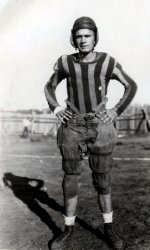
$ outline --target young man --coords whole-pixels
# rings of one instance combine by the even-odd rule
[[[45,94],[50,108],[56,115],[62,123],[58,131],[58,144],[62,157],[62,167],[64,172],[63,185],[65,216],[64,214],[65,226],[65,231],[60,237],[53,241],[51,249],[61,249],[70,238],[73,232],[73,227],[75,223],[75,218],[77,214],[78,194],[80,183],[80,174],[82,170],[84,162],[84,155],[89,154],[89,165],[92,171],[93,183],[98,194],[98,201],[104,222],[104,230],[106,239],[111,245],[112,249],[122,249],[123,245],[122,241],[115,232],[113,228],[113,214],[111,202],[111,196],[110,173],[112,166],[112,153],[116,137],[116,131],[113,124],[116,119],[125,109],[134,97],[136,90],[136,84],[123,70],[120,64],[112,57],[106,53],[93,51],[98,41],[98,31],[95,22],[90,17],[80,17],[75,22],[71,34],[71,43],[79,53],[68,55],[64,55],[59,58],[54,67],[54,73],[48,82],[45,87]],[[125,90],[123,96],[113,109],[106,109],[106,97],[109,81],[113,79],[118,81],[124,86]],[[55,90],[58,84],[65,78],[67,79],[67,86],[68,98],[66,102],[67,108],[60,107],[56,99]]]

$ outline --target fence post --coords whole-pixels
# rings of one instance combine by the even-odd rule
[[[33,108],[32,110],[32,114],[31,127],[31,135],[33,135],[34,131],[34,126],[35,116],[36,114]]]
[[[129,116],[129,121],[130,125],[129,130],[130,131],[129,134],[130,135],[134,134],[135,126],[135,119],[133,119],[133,118],[135,114],[135,108],[133,105],[131,108],[130,118]]]

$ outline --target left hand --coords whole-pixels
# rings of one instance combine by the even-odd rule
[[[103,123],[108,124],[112,123],[116,120],[117,116],[117,112],[112,108],[113,109],[108,109],[101,112],[100,113],[100,118]]]
[[[63,109],[56,113],[56,115],[59,119],[61,122],[65,124],[67,120],[68,121],[70,121],[68,120],[72,118],[72,113],[68,110],[65,108],[63,108]]]

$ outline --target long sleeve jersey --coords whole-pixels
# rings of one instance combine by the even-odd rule
[[[67,82],[67,88],[68,100],[82,113],[88,113],[95,109],[97,105],[101,103],[102,100],[107,94],[108,87],[110,80],[116,80],[120,82],[124,87],[124,93],[120,101],[116,104],[114,108],[119,116],[122,113],[132,100],[135,94],[136,90],[136,84],[123,70],[120,64],[112,57],[106,53],[96,52],[96,59],[91,62],[84,62],[77,60],[76,54],[64,55],[59,58],[55,64],[53,74],[47,83],[45,87],[45,94],[50,108],[53,112],[59,105],[56,98],[55,91],[57,86],[62,80],[66,78]]]

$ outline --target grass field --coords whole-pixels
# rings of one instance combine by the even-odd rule
[[[29,139],[23,139],[16,135],[10,135],[1,137],[1,141],[0,196],[0,249],[31,250],[45,250],[50,249],[51,240],[63,230],[63,201],[61,184],[63,173],[61,169],[61,158],[58,150],[56,146],[55,138],[42,138],[33,142]],[[119,138],[114,152],[114,165],[112,173],[113,204],[115,227],[124,240],[126,250],[150,250],[150,137],[147,136],[143,137],[137,137]],[[79,211],[73,239],[66,248],[69,250],[82,250],[86,249],[97,250],[109,250],[109,248],[103,239],[103,227],[102,220],[97,203],[97,195],[92,185],[91,172],[86,158],[85,163],[85,167],[82,174],[82,183],[80,192]]]

